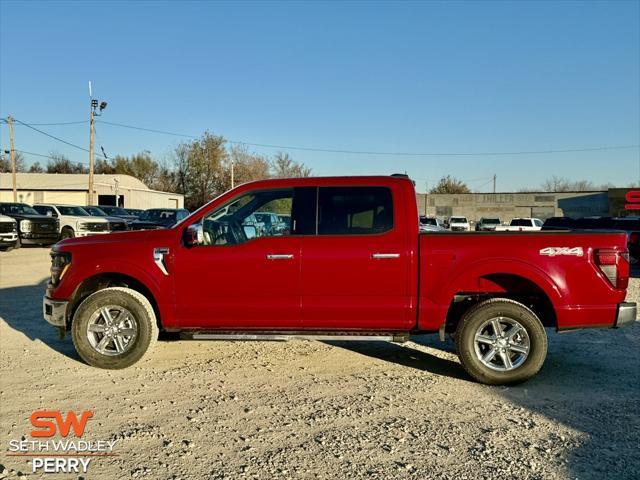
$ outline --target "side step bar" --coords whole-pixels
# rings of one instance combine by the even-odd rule
[[[278,341],[301,340],[332,341],[379,341],[399,343],[403,343],[409,340],[409,334],[404,332],[306,332],[263,332],[249,331],[245,332],[237,331],[184,331],[180,333],[180,339],[205,340],[233,340],[256,341]]]

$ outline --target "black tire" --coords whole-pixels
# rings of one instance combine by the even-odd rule
[[[459,358],[464,368],[470,376],[479,382],[491,385],[503,385],[523,382],[534,376],[541,369],[546,357],[548,344],[545,329],[536,314],[524,305],[511,299],[501,298],[495,298],[480,303],[469,309],[463,316],[458,325],[455,335]],[[490,368],[479,358],[479,354],[486,353],[480,350],[485,347],[486,351],[497,348],[478,343],[478,353],[476,349],[476,333],[491,320],[502,316],[504,323],[501,328],[513,321],[518,324],[525,330],[528,342],[528,353],[520,365],[513,364],[513,369],[504,371],[496,370],[502,363],[502,368],[507,367],[507,362],[512,362],[512,356],[517,360],[522,358],[519,353],[513,353],[508,349],[502,353],[494,354],[499,356],[492,361],[498,364]],[[502,354],[509,355],[508,359],[502,360]],[[516,340],[524,338],[524,332]],[[514,342],[516,348],[523,348]],[[510,329],[504,332],[507,337]]]
[[[75,237],[75,233],[73,229],[69,227],[64,227],[61,232],[60,235],[60,240],[63,240],[69,238],[73,238]]]
[[[20,249],[22,245],[20,238],[21,237],[18,237],[16,243],[14,247],[16,249]]]
[[[112,287],[95,292],[83,301],[74,314],[71,330],[73,343],[80,357],[88,364],[95,367],[107,369],[120,369],[128,367],[141,360],[153,347],[157,340],[159,331],[155,313],[148,299],[137,291],[120,287]],[[129,318],[136,323],[137,333],[131,341],[131,345],[126,344],[126,350],[122,353],[103,354],[93,346],[89,337],[88,325],[93,316],[97,314],[101,308],[107,306],[123,307],[131,314]]]

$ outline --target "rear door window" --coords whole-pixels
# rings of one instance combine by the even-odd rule
[[[317,234],[322,235],[362,235],[383,233],[393,229],[394,220],[392,194],[389,188],[383,187],[320,187],[318,195],[318,217]]]

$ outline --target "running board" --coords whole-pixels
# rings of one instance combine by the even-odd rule
[[[399,333],[387,332],[344,332],[340,333],[324,332],[249,332],[227,331],[184,331],[179,334],[182,339],[203,340],[233,340],[256,341],[279,341],[302,340],[329,341],[379,341],[399,343],[403,343],[409,340],[409,334],[403,332]]]

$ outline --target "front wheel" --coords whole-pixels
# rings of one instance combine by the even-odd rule
[[[141,360],[148,351],[150,351],[158,336],[158,328],[154,311],[148,299],[137,291],[127,288],[113,287],[101,290],[87,297],[80,305],[74,314],[72,326],[72,338],[76,349],[82,359],[88,364],[99,368],[112,369],[125,368]]]
[[[464,368],[474,379],[482,383],[493,385],[513,384],[527,380],[536,374],[543,365],[547,351],[547,337],[543,326],[536,314],[524,305],[511,299],[496,298],[479,303],[464,314],[457,328],[456,337],[459,357]]]

